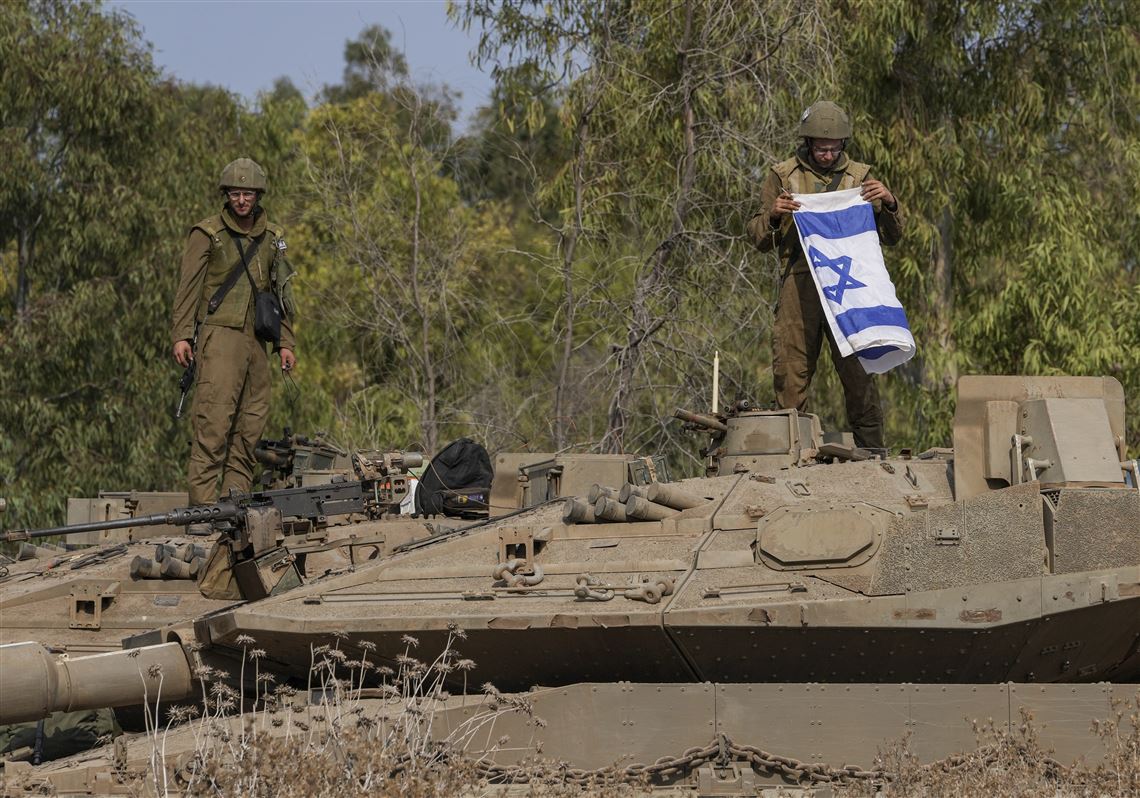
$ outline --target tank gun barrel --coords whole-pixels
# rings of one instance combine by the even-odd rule
[[[71,711],[141,704],[146,696],[152,701],[157,697],[164,701],[178,701],[190,696],[193,685],[190,664],[180,644],[174,642],[68,659],[58,659],[39,643],[25,642],[0,646],[0,672],[5,676],[0,682],[0,725],[39,720],[56,711]]]
[[[726,433],[729,427],[723,422],[711,415],[701,414],[681,408],[677,408],[674,413],[674,417],[693,425],[698,428],[704,429],[711,432]]]
[[[18,542],[47,537],[146,526],[154,526],[167,525],[180,526],[223,520],[233,520],[238,517],[239,509],[236,505],[223,502],[218,504],[176,509],[164,513],[62,526],[33,530],[16,530],[0,534],[0,542]]]

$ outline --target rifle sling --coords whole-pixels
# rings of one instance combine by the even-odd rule
[[[842,180],[846,170],[837,170],[825,191],[832,192],[837,190]]]

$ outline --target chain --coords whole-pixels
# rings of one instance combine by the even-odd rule
[[[603,783],[638,781],[653,777],[667,779],[695,769],[714,761],[723,765],[731,761],[748,762],[755,771],[764,774],[777,774],[796,784],[845,783],[856,780],[893,779],[893,774],[883,770],[867,770],[854,766],[834,768],[822,763],[811,763],[770,753],[756,747],[736,744],[723,735],[706,746],[690,748],[678,756],[660,758],[651,764],[632,764],[621,767],[616,765],[590,770],[571,768],[564,763],[560,766],[542,765],[505,765],[487,761],[478,762],[478,769],[482,776],[497,783],[525,783],[537,778],[553,778],[563,782],[582,786]]]
[[[480,775],[495,783],[527,783],[537,778],[581,786],[609,783],[645,781],[654,777],[665,780],[712,762],[723,767],[731,761],[746,762],[757,772],[764,775],[779,775],[789,782],[801,785],[844,784],[859,781],[894,781],[896,774],[883,768],[865,769],[855,766],[832,767],[824,763],[811,763],[771,753],[753,746],[735,744],[723,733],[707,746],[689,748],[680,755],[662,757],[650,764],[613,765],[591,770],[572,768],[566,763],[557,764],[505,765],[483,760],[476,764]],[[988,746],[972,754],[956,754],[925,765],[923,769],[930,771],[954,771],[977,766],[979,755],[983,765],[993,765],[999,758],[999,746]],[[1064,765],[1049,756],[1042,760],[1054,774],[1064,771]],[[1023,743],[1018,750],[1027,754],[1027,747]]]

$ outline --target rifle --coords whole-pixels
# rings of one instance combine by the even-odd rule
[[[196,345],[200,327],[200,323],[196,323],[193,337],[191,344],[192,356],[189,364],[184,370],[179,382],[179,387],[181,394],[175,414],[176,419],[181,418],[185,401],[190,391],[194,384],[196,369]]]

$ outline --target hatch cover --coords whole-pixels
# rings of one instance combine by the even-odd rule
[[[852,567],[866,563],[877,549],[890,516],[888,512],[864,503],[839,504],[829,503],[822,506],[801,505],[780,508],[759,519],[756,550],[758,560],[776,570],[814,568]]]

